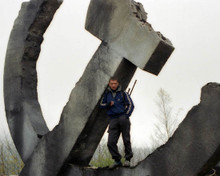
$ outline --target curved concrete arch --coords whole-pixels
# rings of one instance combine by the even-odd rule
[[[42,136],[49,132],[49,130],[44,120],[38,100],[37,91],[37,79],[36,64],[40,51],[40,47],[43,40],[43,36],[52,19],[54,14],[61,4],[62,2],[58,0],[52,0],[48,1],[44,0],[31,0],[33,1],[23,3],[21,9],[12,29],[10,36],[6,55],[4,73],[4,95],[6,114],[10,131],[16,147],[24,163],[28,159]]]

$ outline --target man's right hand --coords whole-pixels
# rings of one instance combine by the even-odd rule
[[[111,101],[110,104],[110,106],[113,106],[114,105],[114,101]]]

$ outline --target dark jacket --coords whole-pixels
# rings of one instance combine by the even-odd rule
[[[133,112],[134,106],[133,102],[129,95],[126,92],[122,91],[120,85],[116,91],[112,91],[108,86],[108,88],[104,94],[102,98],[100,103],[100,107],[104,109],[105,107],[107,110],[107,114],[112,118],[116,118],[122,115],[124,115],[128,118],[131,114]],[[114,105],[112,106],[110,106],[110,102],[113,101],[114,101]]]

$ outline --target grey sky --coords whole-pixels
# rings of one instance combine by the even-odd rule
[[[218,22],[220,18],[220,0],[140,0],[148,14],[148,22],[152,24],[153,28],[158,31],[171,40],[176,49],[159,75],[155,76],[149,73],[138,70],[131,82],[132,84],[136,78],[138,81],[132,96],[136,106],[135,110],[131,118],[132,124],[132,134],[133,142],[137,144],[146,143],[153,127],[154,118],[157,111],[155,104],[155,100],[157,92],[162,86],[171,96],[173,100],[173,105],[177,108],[183,108],[180,119],[184,117],[186,113],[193,106],[199,103],[200,93],[200,88],[209,82],[220,82],[220,71],[219,67],[220,63],[219,55],[220,47],[220,23]],[[89,4],[89,0],[78,1],[70,0],[64,0],[64,1],[47,31],[42,47],[41,53],[37,67],[38,68],[39,84],[38,88],[40,101],[44,116],[51,130],[58,122],[62,110],[68,99],[70,92],[81,75],[86,65],[100,44],[100,41],[84,30],[86,11]],[[0,107],[1,125],[6,127],[3,98],[3,72],[5,52],[10,31],[20,8],[21,0],[1,0],[0,13],[0,19],[1,23],[0,34],[0,67],[1,73],[0,92]]]

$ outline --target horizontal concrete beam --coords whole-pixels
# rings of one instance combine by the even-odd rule
[[[103,41],[107,42],[112,49],[127,59],[135,65],[140,68],[153,74],[158,75],[160,71],[173,51],[174,49],[171,42],[161,34],[159,32],[155,32],[150,24],[146,21],[147,17],[142,5],[133,1],[127,0],[110,0],[106,1],[102,0],[91,0],[87,15],[86,23],[85,28],[94,35]]]

